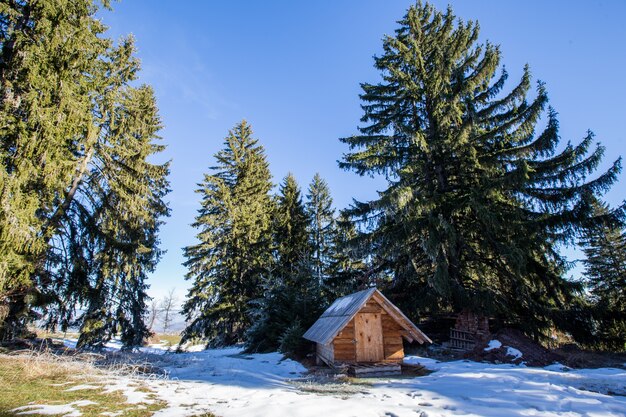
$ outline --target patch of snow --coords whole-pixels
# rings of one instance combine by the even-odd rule
[[[113,339],[105,344],[104,350],[107,351],[115,351],[119,350],[123,347],[123,343],[118,339]]]
[[[139,352],[151,354],[162,354],[168,352],[175,352],[178,345],[156,344],[151,344],[145,347],[141,347],[137,349]]]
[[[118,339],[114,339],[106,343],[104,349],[106,351],[116,351],[122,348],[122,342]],[[62,341],[64,346],[70,348],[76,348],[78,339],[72,338],[63,338]]]
[[[489,342],[488,347],[485,348],[484,351],[490,351],[495,349],[499,349],[502,345],[502,344],[499,340],[495,339]]]
[[[344,309],[352,303],[354,298],[353,295],[351,296],[347,296],[343,298],[337,300],[328,308],[327,312],[330,313],[340,310]]]
[[[76,391],[81,390],[98,389],[102,387],[100,386],[87,384],[83,384],[81,385],[77,385],[69,388],[64,391]]]
[[[439,370],[441,366],[441,362],[437,360],[429,358],[416,356],[406,356],[403,360],[404,363],[411,365],[422,365],[427,369],[433,371]]]
[[[513,357],[513,361],[519,359],[524,355],[521,351],[513,347],[505,346],[507,350],[505,355]],[[488,342],[488,346],[483,350],[488,352],[503,347],[502,343],[498,339],[494,339]]]
[[[208,411],[224,417],[247,416],[287,415],[295,417],[317,417],[321,415],[358,416],[371,417],[385,415],[407,416],[422,415],[449,417],[457,415],[460,409],[470,415],[487,417],[541,415],[565,415],[569,417],[598,416],[616,417],[626,414],[626,398],[606,395],[626,388],[626,373],[622,370],[590,370],[565,373],[539,368],[518,367],[510,364],[496,365],[467,361],[441,362],[428,358],[413,356],[405,357],[405,363],[422,365],[436,372],[424,377],[371,379],[373,385],[344,394],[340,392],[328,394],[301,391],[288,380],[300,377],[305,368],[296,362],[282,359],[278,353],[245,355],[237,347],[174,355],[168,354],[161,356],[164,362],[159,365],[167,369],[175,380],[151,381],[150,386],[158,397],[168,402],[168,407],[156,413],[157,417],[171,416],[184,417]]]
[[[550,371],[559,372],[566,372],[572,369],[558,362],[554,362],[554,363],[543,368]]]
[[[206,349],[206,345],[204,344],[195,344],[197,345],[193,345],[183,346],[183,350],[186,352],[200,352],[205,350]]]
[[[112,380],[107,379],[105,382],[107,388],[104,388],[103,393],[121,392],[126,398],[126,402],[130,404],[136,404],[145,403],[150,404],[154,403],[154,399],[151,398],[150,392],[139,391],[135,388],[138,388],[137,384],[131,377],[122,377]]]
[[[68,404],[60,405],[43,405],[33,404],[16,408],[9,411],[21,415],[36,414],[41,415],[62,415],[65,417],[79,417],[83,414],[75,407],[81,407],[98,404],[88,400],[80,400]]]
[[[506,355],[508,356],[512,356],[515,361],[523,356],[523,353],[519,350],[515,348],[511,347],[507,347],[507,350]]]
[[[176,352],[179,344],[169,345],[166,343],[159,343],[155,344],[151,344],[147,346],[138,348],[137,351],[142,353],[153,354],[158,354],[158,355],[171,352]],[[193,345],[188,343],[182,346],[182,350],[188,352],[196,352],[204,350],[207,346],[204,344],[199,344]],[[118,340],[114,340],[107,343],[104,350],[113,352],[122,349],[122,343]],[[63,338],[65,339],[60,339],[65,347],[72,348],[76,348],[77,343],[77,339],[71,338]]]
[[[452,417],[462,413],[472,417],[531,416],[596,417],[621,417],[626,415],[626,369],[577,369],[567,370],[557,363],[543,369],[505,364],[480,363],[469,361],[439,362],[433,359],[416,356],[405,356],[405,363],[422,365],[435,372],[422,377],[371,379],[371,385],[348,385],[349,390],[328,393],[305,391],[297,382],[307,370],[297,362],[283,358],[279,353],[259,354],[245,354],[238,347],[177,354],[165,352],[155,357],[154,366],[165,369],[170,374],[170,379],[144,379],[139,381],[149,388],[157,399],[167,402],[167,407],[154,413],[155,417],[186,417],[211,412],[222,417],[285,415],[293,417],[346,416],[373,417],[386,416],[425,416]],[[129,392],[135,390],[136,379],[121,378],[116,382],[110,382],[119,389],[124,385]]]
[[[72,348],[72,349],[76,348],[77,343],[77,339],[65,338],[62,341],[64,346],[68,348]]]

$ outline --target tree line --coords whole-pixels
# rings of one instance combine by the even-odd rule
[[[336,218],[328,185],[319,174],[315,175],[304,198],[295,177],[289,173],[281,182],[277,194],[272,194],[273,184],[264,149],[254,137],[250,125],[243,120],[230,131],[224,142],[224,148],[215,155],[216,164],[196,189],[201,197],[201,207],[193,225],[198,229],[197,244],[184,248],[188,270],[187,278],[193,282],[182,311],[188,317],[188,326],[183,333],[183,343],[190,338],[204,338],[212,345],[228,345],[245,341],[254,350],[275,350],[288,341],[300,343],[299,338],[321,312],[322,308],[339,295],[356,288],[349,277],[356,275],[360,264],[345,245],[356,233],[351,223]]]
[[[193,283],[184,309],[190,321],[183,338],[201,337],[216,345],[245,342],[250,350],[298,350],[302,334],[334,297],[375,284],[413,319],[468,310],[494,318],[499,326],[516,326],[539,341],[555,329],[566,331],[585,344],[624,350],[625,319],[626,239],[624,235],[625,205],[610,209],[601,198],[618,179],[622,159],[615,160],[605,172],[597,172],[604,150],[589,131],[578,144],[567,143],[561,150],[557,112],[549,106],[546,86],[541,82],[533,83],[528,65],[519,80],[507,89],[508,74],[501,66],[501,49],[490,43],[480,43],[478,23],[458,20],[450,8],[442,13],[427,3],[410,6],[394,35],[383,38],[383,53],[373,61],[381,76],[377,83],[361,83],[363,116],[359,134],[340,140],[350,148],[338,165],[359,175],[383,176],[388,184],[373,201],[356,201],[333,218],[330,199],[318,198],[314,179],[304,206],[296,180],[290,175],[281,183],[278,195],[272,197],[269,171],[263,150],[245,122],[236,126],[227,136],[224,149],[215,156],[217,162],[198,189],[202,207],[196,220],[198,244],[186,248],[188,278]],[[566,278],[571,265],[559,250],[565,244],[585,247],[586,282]],[[324,211],[317,208],[316,201],[326,201]]]
[[[244,342],[251,351],[302,351],[301,335],[334,298],[375,284],[413,320],[467,310],[494,318],[500,326],[515,326],[539,340],[552,329],[565,330],[587,346],[624,350],[626,327],[626,204],[610,208],[601,198],[619,178],[621,159],[599,172],[604,150],[589,131],[579,141],[562,145],[557,111],[549,106],[545,84],[533,81],[528,65],[510,88],[498,45],[479,41],[479,24],[458,19],[449,7],[445,12],[419,2],[408,9],[393,35],[383,38],[382,53],[373,59],[380,79],[361,84],[362,119],[357,134],[340,140],[348,147],[339,164],[345,171],[386,179],[386,187],[373,199],[336,211],[327,183],[317,174],[304,194],[293,175],[287,175],[275,190],[264,148],[244,120],[232,128],[197,190],[201,204],[194,225],[198,232],[196,242],[183,249],[191,287],[182,309],[189,322],[182,339],[201,338],[213,346]],[[99,347],[118,334],[126,347],[138,346],[150,335],[147,275],[154,270],[161,256],[158,231],[170,211],[167,205],[169,163],[156,163],[164,149],[159,136],[161,123],[152,88],[135,82],[140,69],[131,36],[116,43],[106,37],[106,28],[95,16],[99,8],[90,0],[9,0],[0,6],[0,339],[23,335],[27,324],[38,318],[51,328],[80,328],[79,347]],[[586,255],[584,280],[566,278],[572,264],[559,252],[562,245],[581,245]]]

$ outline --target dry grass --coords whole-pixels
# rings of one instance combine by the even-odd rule
[[[172,346],[177,345],[180,343],[181,339],[181,335],[179,334],[155,334],[152,339],[156,341],[155,343],[162,343],[166,346]]]
[[[22,381],[31,381],[38,380],[42,378],[49,378],[56,379],[66,377],[71,377],[76,380],[85,379],[93,379],[93,376],[102,374],[102,371],[93,366],[93,360],[89,360],[89,357],[84,357],[80,361],[76,357],[55,355],[46,351],[39,352],[35,351],[26,351],[18,354],[6,355],[0,355],[0,363],[5,364],[10,362],[13,372],[7,371],[4,365],[0,368],[6,371],[6,375],[0,374],[0,377],[13,377],[18,378]]]
[[[60,356],[45,352],[29,351],[10,355],[0,354],[0,384],[3,388],[0,397],[0,417],[13,416],[18,414],[10,411],[18,407],[33,404],[58,405],[68,404],[82,400],[88,400],[97,403],[79,408],[83,416],[98,416],[105,412],[121,412],[120,416],[129,417],[147,417],[166,405],[161,401],[132,405],[126,403],[126,397],[119,391],[107,393],[103,392],[105,378],[115,378],[116,375],[95,366],[97,357],[88,355],[74,356]],[[87,384],[103,388],[71,391],[66,389],[81,384]]]
[[[36,327],[29,327],[29,330],[37,335],[37,337],[42,339],[49,338],[55,339],[74,338],[78,338],[79,334],[75,332],[64,332],[58,331],[52,332],[45,329],[40,328]]]

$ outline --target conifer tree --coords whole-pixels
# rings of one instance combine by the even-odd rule
[[[365,249],[359,246],[357,242],[359,235],[355,226],[345,211],[341,211],[335,223],[336,225],[333,235],[333,250],[329,266],[329,276],[324,282],[322,288],[323,295],[327,304],[332,303],[335,299],[365,288],[368,286],[366,275],[367,266],[365,260],[367,255]]]
[[[252,352],[266,352],[278,350],[288,355],[300,357],[306,353],[307,343],[301,336],[317,319],[324,309],[324,301],[321,297],[320,289],[309,263],[302,262],[292,269],[292,275],[287,279],[282,279],[271,275],[262,299],[255,300],[253,312],[253,323],[246,335],[246,350]]]
[[[9,304],[9,314],[4,319],[4,335],[8,337],[24,323],[33,304],[45,308],[50,326],[77,324],[82,328],[81,345],[100,345],[119,330],[126,345],[138,345],[148,334],[143,321],[146,295],[145,275],[153,270],[160,256],[157,235],[161,219],[170,212],[162,199],[168,191],[168,164],[155,164],[148,161],[165,148],[156,143],[160,122],[152,89],[146,86],[131,86],[139,69],[132,38],[124,39],[117,47],[103,35],[106,29],[95,16],[98,8],[90,1],[10,2],[2,6],[2,112],[8,123],[3,125],[0,182],[1,197],[5,209],[0,216],[0,235],[11,237],[0,243],[0,304]],[[77,305],[87,305],[87,314],[76,321],[75,313]]]
[[[248,350],[265,352],[280,349],[283,353],[295,355],[304,353],[305,345],[301,337],[304,332],[317,318],[323,305],[320,294],[320,285],[314,270],[314,264],[311,257],[312,247],[309,237],[310,224],[296,179],[289,173],[281,183],[277,199],[274,224],[274,242],[276,260],[272,273],[264,282],[264,296],[255,301],[253,325],[246,335],[246,345]]]
[[[163,146],[155,143],[160,124],[153,91],[148,87],[123,89],[116,112],[119,118],[113,128],[109,130],[110,136],[95,155],[94,166],[73,202],[77,212],[89,213],[84,231],[96,249],[92,255],[92,274],[85,280],[74,280],[63,277],[56,282],[58,288],[73,288],[76,295],[70,299],[87,307],[87,312],[79,318],[80,330],[79,346],[100,346],[118,332],[125,346],[139,346],[149,335],[149,331],[143,320],[147,310],[147,274],[153,272],[162,253],[158,246],[158,231],[162,222],[160,218],[170,213],[163,200],[169,185],[166,177],[169,171],[168,164],[155,164],[148,161],[157,153],[163,150]],[[87,201],[91,202],[88,207],[83,204]]]
[[[167,178],[169,164],[155,164],[148,161],[165,148],[156,142],[161,125],[152,89],[146,86],[132,87],[126,84],[131,78],[117,89],[108,92],[102,114],[116,115],[110,119],[103,118],[102,123],[107,125],[98,139],[84,174],[58,220],[59,225],[47,252],[45,269],[35,277],[39,292],[52,301],[46,308],[47,324],[52,327],[59,325],[64,329],[71,324],[80,327],[79,347],[100,347],[118,332],[127,347],[140,345],[150,334],[142,319],[147,309],[147,274],[153,271],[162,253],[158,246],[158,233],[163,217],[170,213],[163,199],[169,190]],[[122,65],[139,65],[132,58],[132,43],[125,43],[116,52],[115,60]],[[74,309],[76,305],[85,306],[86,312],[76,318]]]
[[[583,242],[586,259],[584,260],[585,274],[592,297],[595,313],[599,323],[596,338],[600,345],[616,350],[626,351],[626,233],[623,228],[623,224],[614,220],[623,217],[623,213],[611,212],[606,205],[598,202],[595,207],[596,213],[600,216],[606,216],[606,221],[586,231]]]
[[[93,17],[95,8],[90,1],[27,1],[3,2],[0,6],[0,116],[2,122],[0,128],[0,292],[0,337],[11,337],[14,328],[29,310],[26,300],[35,294],[32,278],[38,258],[46,249],[49,234],[43,233],[49,218],[82,168],[82,151],[93,141],[92,116],[91,91],[100,87],[103,78],[94,75],[98,73],[98,57],[107,47],[108,41],[99,37],[105,30],[103,25]]]
[[[307,195],[306,210],[310,225],[309,230],[311,249],[312,265],[314,273],[320,286],[329,276],[330,261],[333,255],[333,237],[335,225],[333,203],[327,183],[322,178],[317,172],[309,186]]]
[[[359,244],[368,244],[379,268],[388,271],[393,278],[391,293],[407,295],[398,302],[412,315],[423,311],[469,308],[479,313],[496,315],[536,335],[552,324],[554,312],[568,303],[580,287],[562,278],[567,266],[556,245],[573,241],[584,225],[594,221],[590,201],[614,182],[620,169],[619,160],[593,180],[585,179],[596,170],[604,152],[601,145],[592,150],[593,136],[590,132],[578,145],[568,144],[561,152],[556,151],[559,140],[556,111],[547,108],[548,97],[543,84],[538,82],[536,97],[528,98],[532,78],[527,66],[518,84],[508,92],[503,89],[508,75],[504,70],[497,76],[501,56],[499,48],[489,43],[478,44],[478,23],[457,21],[451,9],[441,13],[429,5],[419,3],[408,10],[394,36],[384,37],[382,55],[375,58],[375,65],[383,77],[378,84],[362,83],[363,117],[359,135],[342,139],[351,149],[339,166],[362,175],[383,175],[389,184],[374,201],[356,202],[348,214],[363,226]],[[541,129],[537,121],[546,115],[545,128]]]
[[[189,323],[183,334],[183,341],[195,337],[207,338],[210,345],[226,345],[243,341],[244,332],[250,326],[249,301],[262,297],[261,278],[267,275],[272,262],[271,225],[273,204],[269,193],[272,187],[271,176],[263,147],[252,136],[252,129],[244,120],[231,130],[225,140],[224,148],[215,155],[217,163],[204,178],[197,191],[202,197],[199,211],[193,226],[199,230],[197,237],[199,243],[184,248],[186,259],[185,265],[189,270],[185,278],[193,281],[183,308]]]
[[[280,186],[279,193],[276,200],[276,210],[273,229],[276,252],[276,265],[273,273],[276,277],[280,277],[288,286],[293,277],[299,273],[299,264],[310,262],[311,248],[308,236],[308,219],[302,199],[300,189],[294,176],[290,173],[284,179]]]

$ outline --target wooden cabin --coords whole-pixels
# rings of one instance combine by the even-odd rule
[[[376,288],[371,288],[337,299],[306,332],[302,337],[316,343],[316,351],[318,359],[331,366],[343,364],[376,363],[392,363],[399,364],[404,359],[403,338],[410,342],[416,341],[420,343],[433,342]]]

